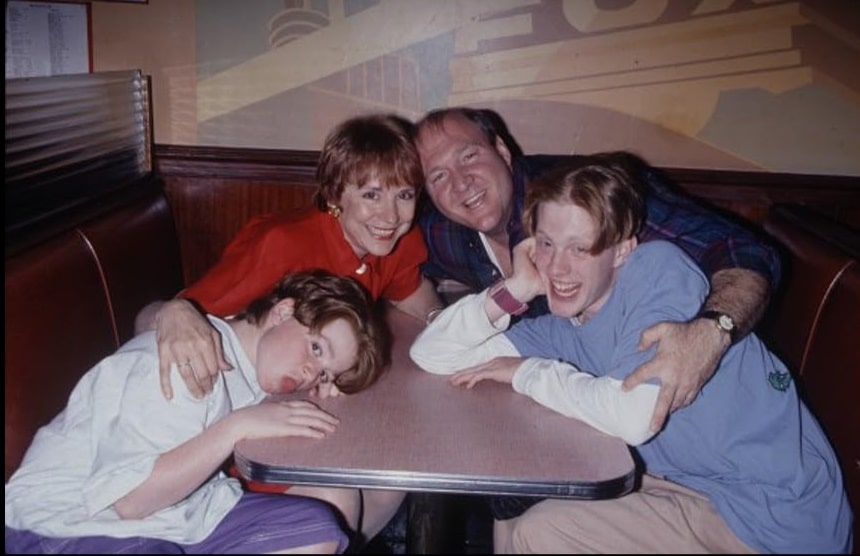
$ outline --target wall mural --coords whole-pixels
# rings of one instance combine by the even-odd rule
[[[429,108],[461,104],[492,108],[501,114],[526,152],[565,153],[628,149],[659,165],[860,175],[860,11],[852,1],[716,0],[268,0],[247,2],[196,0],[196,144],[240,147],[318,149],[326,132],[341,119],[366,111],[395,111],[415,120]]]

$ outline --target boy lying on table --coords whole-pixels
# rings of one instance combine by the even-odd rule
[[[657,553],[850,552],[852,518],[836,457],[818,423],[800,399],[786,367],[751,333],[730,347],[695,402],[671,414],[663,429],[655,433],[649,426],[660,385],[647,382],[625,393],[620,386],[625,377],[654,353],[637,349],[642,330],[660,321],[682,321],[694,318],[708,292],[708,280],[690,258],[674,245],[660,240],[637,245],[635,234],[643,219],[643,195],[623,167],[607,155],[580,169],[561,168],[533,184],[526,196],[524,223],[532,238],[516,247],[513,275],[486,290],[466,297],[446,309],[419,335],[410,352],[414,361],[429,372],[448,374],[453,385],[471,388],[485,379],[511,384],[515,390],[556,411],[581,420],[634,446],[645,471],[639,488],[623,498],[595,501],[522,499],[500,499],[510,518],[495,521],[494,548],[497,553]],[[520,312],[537,295],[546,293],[551,314],[510,324],[510,314]]]
[[[309,390],[330,381],[342,392],[356,392],[372,384],[383,370],[386,329],[364,288],[353,280],[318,270],[287,275],[269,295],[259,298],[232,319],[208,318],[223,337],[224,352],[235,370],[217,376],[212,393],[203,400],[195,398],[179,380],[173,401],[166,401],[158,387],[158,358],[155,332],[140,334],[87,372],[74,389],[63,412],[38,431],[19,468],[5,486],[5,550],[10,553],[262,553],[271,552],[324,553],[343,552],[349,542],[333,509],[322,501],[300,496],[243,492],[238,480],[227,476],[219,470],[240,439],[279,436],[325,437],[336,429],[338,420],[308,401],[260,403],[269,394]]]

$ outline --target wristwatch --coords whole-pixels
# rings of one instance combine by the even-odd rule
[[[503,278],[490,287],[488,294],[499,307],[505,312],[514,316],[520,315],[528,310],[528,304],[517,301],[506,287],[504,279]]]
[[[730,315],[714,310],[701,311],[697,316],[699,318],[703,318],[712,320],[718,329],[728,334],[732,343],[736,340],[737,332],[736,326],[734,320]]]

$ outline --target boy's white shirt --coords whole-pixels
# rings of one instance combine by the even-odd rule
[[[5,524],[11,527],[31,530],[49,536],[107,535],[120,537],[137,536],[160,538],[182,543],[196,543],[207,537],[243,495],[239,482],[219,470],[184,499],[143,519],[127,520],[120,518],[112,508],[113,504],[148,478],[160,454],[176,446],[241,407],[258,403],[265,397],[256,379],[256,372],[244,353],[235,334],[225,321],[209,317],[224,339],[225,354],[234,365],[234,371],[220,374],[212,393],[200,400],[192,396],[176,372],[172,375],[175,398],[168,402],[162,396],[159,385],[157,348],[152,331],[137,336],[90,370],[75,389],[65,409],[48,425],[39,430],[19,469],[6,485]],[[121,420],[124,434],[111,434]],[[58,449],[62,451],[62,462],[57,457]]]
[[[608,376],[598,377],[579,370],[574,365],[561,361],[532,357],[526,358],[514,374],[512,385],[515,391],[529,396],[539,403],[566,416],[578,419],[607,434],[618,437],[631,445],[643,444],[654,435],[649,426],[659,391],[658,385],[644,383],[628,392],[621,391],[621,381]],[[486,291],[465,296],[439,314],[421,333],[410,348],[410,355],[414,362],[425,370],[437,374],[451,374],[502,356],[522,357],[516,348],[503,333],[510,325],[510,315],[504,315],[494,323],[490,321],[484,308],[487,295]]]

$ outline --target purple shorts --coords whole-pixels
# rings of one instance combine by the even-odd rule
[[[335,510],[326,503],[306,497],[246,492],[235,506],[205,540],[195,544],[181,544],[158,539],[138,537],[120,538],[101,536],[62,538],[47,537],[28,531],[5,528],[5,550],[7,554],[50,554],[54,553],[87,554],[257,554],[333,541],[338,543],[338,554],[346,550],[349,538],[341,527]]]

